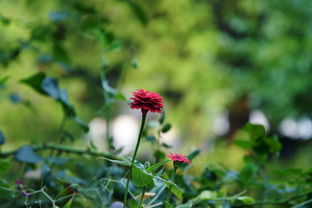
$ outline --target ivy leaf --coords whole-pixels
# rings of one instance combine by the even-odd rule
[[[18,161],[31,164],[35,164],[41,162],[42,160],[42,158],[33,151],[33,147],[29,145],[25,145],[27,146],[22,146],[15,154],[15,159]]]

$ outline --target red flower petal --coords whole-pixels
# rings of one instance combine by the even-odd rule
[[[142,113],[146,114],[149,111],[154,112],[161,113],[161,111],[164,107],[163,102],[163,97],[159,97],[161,96],[157,93],[156,93],[141,89],[140,89],[135,92],[133,92],[134,97],[129,98],[134,101],[130,104],[130,108],[135,109],[141,109]]]

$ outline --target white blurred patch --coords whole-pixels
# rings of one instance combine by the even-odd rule
[[[90,127],[89,134],[93,144],[97,147],[97,149],[101,151],[105,151],[106,147],[106,140],[105,136],[106,132],[106,121],[103,119],[99,117],[95,118],[89,123],[89,129]]]
[[[178,142],[177,137],[178,139],[178,130],[176,128],[172,127],[168,132],[161,134],[161,142],[163,142],[171,146],[176,146]]]
[[[249,118],[249,122],[253,124],[259,124],[264,126],[266,131],[268,131],[270,127],[267,119],[265,115],[262,111],[258,110],[254,110],[256,111],[252,111]]]
[[[213,130],[216,135],[221,136],[225,135],[229,130],[230,126],[228,117],[228,113],[221,113],[223,114],[219,114],[214,120],[213,125]]]
[[[309,139],[312,137],[312,123],[311,119],[304,117],[302,117],[296,121],[295,119],[291,118],[287,118],[282,121],[280,125],[280,130],[283,135],[293,138],[297,138],[302,139],[304,140]]]
[[[281,133],[286,136],[291,137],[297,137],[297,125],[296,121],[292,118],[285,118],[281,123],[279,128],[280,128]]]
[[[298,132],[299,137],[300,137],[305,140],[311,138],[312,136],[312,123],[311,119],[304,117],[300,118],[297,122],[297,126]]]
[[[134,150],[134,149],[139,131],[139,123],[134,117],[127,115],[121,115],[114,119],[112,125],[112,133],[114,140],[114,144],[117,149],[121,147],[124,147],[122,154],[126,154]]]

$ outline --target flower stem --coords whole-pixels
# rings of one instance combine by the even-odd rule
[[[124,200],[124,207],[126,207],[127,201],[128,190],[131,176],[131,172],[135,159],[135,158],[137,154],[140,142],[143,131],[147,113],[143,113],[142,116],[141,126],[140,129],[136,145],[133,157],[131,163],[131,165],[129,171],[129,176],[127,180],[125,191]]]
[[[142,192],[141,198],[139,203],[139,207],[141,208],[143,202],[146,189],[146,188],[144,185]]]

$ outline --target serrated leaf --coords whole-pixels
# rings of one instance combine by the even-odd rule
[[[31,164],[35,164],[42,161],[42,158],[33,151],[33,147],[29,145],[25,145],[27,146],[23,146],[20,148],[18,150],[15,154],[15,159],[18,161]]]

